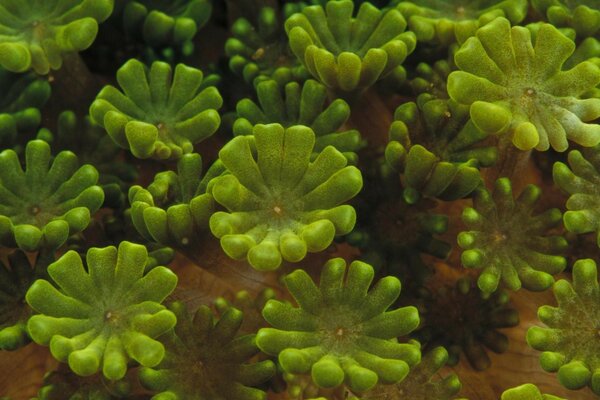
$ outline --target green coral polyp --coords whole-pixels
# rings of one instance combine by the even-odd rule
[[[176,325],[176,316],[160,304],[174,289],[177,283],[177,276],[167,268],[159,265],[144,275],[148,255],[146,247],[123,241],[118,247],[92,248],[86,254],[87,269],[78,253],[70,251],[48,267],[49,276],[57,286],[46,280],[37,280],[27,292],[26,299],[29,305],[40,314],[31,317],[26,327],[35,343],[49,346],[54,357],[63,362],[67,362],[75,373],[82,376],[93,375],[101,369],[104,376],[113,381],[124,377],[130,361],[134,360],[143,366],[154,367],[164,358],[164,345],[155,339]]]
[[[405,1],[399,2],[397,0],[392,3],[398,3],[397,8],[407,19],[409,28],[416,34],[419,41],[437,44],[449,45],[457,41],[461,44],[468,38],[474,35],[477,29],[498,17],[506,17],[514,24],[521,22],[527,14],[528,4],[527,0],[505,0],[501,1],[491,0],[473,0],[469,1],[459,0],[433,0]]]
[[[546,394],[542,394],[540,390],[536,386],[532,384],[525,384],[514,388],[509,389],[502,393],[501,400],[567,400],[555,396]]]
[[[78,168],[78,159],[71,151],[60,152],[52,161],[50,147],[45,141],[35,140],[28,143],[25,151],[26,167],[23,172],[18,155],[12,150],[6,150],[0,153],[0,243],[9,247],[17,247],[26,251],[34,251],[42,248],[50,250],[55,249],[63,245],[69,236],[82,231],[89,225],[91,215],[99,209],[104,200],[104,194],[101,188],[97,185],[98,173],[94,167],[88,164]]]
[[[427,95],[420,95],[418,104],[413,102],[405,103],[397,108],[389,132],[390,141],[385,150],[386,159],[391,166],[403,172],[404,196],[409,203],[415,203],[420,195],[448,200],[454,200],[467,196],[480,184],[481,179],[478,167],[489,167],[495,163],[497,156],[497,149],[480,144],[489,136],[469,121],[468,108],[450,100],[434,99]]]
[[[497,179],[493,192],[481,188],[476,192],[473,200],[474,208],[466,208],[463,212],[462,219],[468,230],[460,233],[458,237],[458,245],[464,249],[460,259],[465,267],[483,269],[478,281],[479,288],[485,293],[495,292],[501,280],[510,290],[517,290],[522,286],[529,290],[541,291],[550,287],[554,282],[553,276],[566,268],[566,259],[560,254],[567,249],[567,242],[563,237],[547,234],[552,229],[561,223],[561,212],[557,209],[550,209],[537,215],[533,215],[537,203],[541,196],[541,190],[536,185],[528,185],[521,193],[517,199],[513,199],[512,186],[508,178]]]
[[[176,65],[174,73],[170,64],[162,62],[154,62],[149,70],[139,61],[131,59],[117,71],[117,80],[123,92],[112,86],[105,86],[90,107],[90,114],[93,120],[105,128],[110,136],[118,145],[131,151],[133,155],[139,158],[178,159],[184,154],[193,152],[194,145],[210,136],[218,129],[221,120],[217,111],[222,105],[222,99],[217,89],[213,86],[207,86],[202,71],[180,64]]]
[[[173,43],[178,44],[192,40],[199,29],[206,24],[212,14],[212,6],[209,0],[138,0],[126,2],[123,12],[123,23],[126,30],[132,32],[141,31],[145,41],[152,46],[158,46]]]
[[[144,386],[158,393],[151,399],[156,400],[211,400],[215,399],[232,400],[266,400],[266,392],[254,387],[269,379],[275,372],[275,366],[271,360],[248,363],[251,358],[260,352],[255,343],[255,334],[236,336],[244,318],[240,310],[229,308],[218,321],[214,320],[212,312],[207,306],[201,306],[192,317],[182,303],[174,303],[170,307],[177,316],[178,323],[166,342],[167,354],[164,361],[155,368],[143,368],[140,372],[140,378]]]
[[[0,6],[0,65],[10,71],[17,72],[24,72],[32,68],[37,74],[47,74],[51,69],[56,70],[61,68],[64,54],[80,51],[89,47],[94,40],[98,31],[98,23],[109,17],[112,12],[114,0],[6,0]]]
[[[246,258],[253,267],[260,270],[272,270],[278,268],[283,260],[297,262],[305,258],[307,252],[321,252],[332,243],[335,235],[347,234],[354,226],[357,217],[353,207],[342,204],[356,195],[362,187],[362,176],[357,168],[347,165],[347,159],[332,146],[328,146],[311,162],[311,156],[314,150],[315,136],[310,127],[300,126],[284,127],[278,124],[263,125],[258,123],[253,130],[253,136],[238,136],[225,145],[218,155],[229,172],[211,181],[209,189],[216,201],[226,208],[229,212],[216,212],[210,218],[210,228],[213,234],[220,239],[224,251],[231,257],[237,259]]]
[[[549,24],[543,24],[536,33],[536,42],[532,44],[530,31],[524,27],[516,26],[511,28],[509,20],[498,18],[476,31],[476,36],[468,39],[455,54],[455,61],[461,71],[452,72],[448,79],[448,91],[451,98],[461,103],[469,105],[471,118],[477,127],[488,133],[508,135],[514,145],[521,150],[535,149],[543,151],[551,147],[557,151],[566,151],[569,140],[586,147],[594,146],[600,142],[600,125],[588,123],[600,117],[600,98],[581,99],[579,97],[600,83],[600,68],[589,61],[585,61],[566,71],[562,71],[562,66],[575,50],[575,43]]]
[[[558,378],[561,384],[572,391],[589,385],[594,393],[600,394],[600,359],[598,355],[600,348],[600,337],[597,330],[600,325],[598,306],[600,299],[600,291],[598,283],[596,263],[591,258],[576,261],[573,267],[573,273],[572,284],[564,279],[556,282],[552,288],[559,307],[544,305],[538,309],[538,317],[548,328],[532,326],[527,333],[527,341],[531,347],[542,352],[540,362],[543,369],[549,372],[558,372]]]
[[[596,232],[598,245],[600,248],[600,193],[598,189],[600,182],[600,148],[596,147],[581,152],[577,150],[571,151],[568,156],[568,166],[560,161],[553,165],[553,175],[555,183],[570,195],[566,203],[567,210],[564,215],[564,224],[567,230],[578,234]]]
[[[539,12],[545,15],[550,23],[557,26],[567,26],[574,29],[577,33],[578,37],[586,37],[593,36],[600,32],[600,3],[595,0],[574,1],[570,0],[532,0],[532,6]]]
[[[158,173],[153,181],[146,190],[137,184],[130,189],[129,194],[133,224],[141,235],[148,240],[180,248],[188,246],[195,246],[208,232],[208,220],[214,209],[212,196],[206,193],[207,182],[210,175],[201,180],[202,160],[198,153],[183,155],[178,164],[178,172],[168,171]]]
[[[225,44],[225,54],[230,57],[229,66],[234,73],[243,77],[246,82],[255,84],[267,79],[272,79],[282,85],[291,81],[304,81],[307,76],[307,71],[298,62],[291,51],[284,31],[281,26],[280,18],[276,10],[270,7],[262,7],[258,13],[257,22],[254,26],[247,18],[241,18],[235,21],[231,28],[234,37],[228,39]]]
[[[328,87],[343,92],[354,92],[369,88],[377,81],[393,72],[416,47],[416,39],[413,32],[405,32],[406,22],[400,11],[395,10],[383,11],[366,2],[361,5],[355,17],[353,17],[354,2],[350,0],[328,1],[325,9],[320,6],[308,6],[300,13],[295,14],[286,20],[285,25],[293,52],[315,78]]]
[[[241,100],[236,107],[238,118],[234,123],[233,130],[235,135],[251,135],[254,125],[259,124],[278,123],[285,127],[300,125],[311,127],[316,137],[314,155],[322,151],[326,146],[331,145],[344,154],[348,158],[355,161],[357,157],[355,153],[361,146],[361,135],[356,129],[341,131],[350,116],[350,108],[344,100],[338,98],[325,106],[327,98],[327,91],[326,87],[314,80],[307,80],[302,86],[295,82],[291,82],[282,87],[272,80],[268,80],[256,84],[259,105],[248,99]]]
[[[333,388],[345,383],[352,391],[362,392],[371,389],[378,383],[394,383],[402,380],[408,373],[409,369],[420,361],[419,345],[412,343],[399,343],[396,338],[408,334],[419,325],[419,316],[415,307],[405,307],[387,311],[400,294],[400,282],[397,278],[389,276],[382,279],[369,291],[375,273],[370,265],[355,260],[347,269],[345,260],[338,258],[327,261],[321,273],[319,288],[304,270],[297,270],[283,278],[286,285],[300,308],[275,300],[268,301],[263,311],[263,317],[274,327],[260,329],[257,336],[257,345],[267,354],[278,355],[281,366],[287,373],[300,374],[310,373],[314,382],[322,388]]]
[[[51,94],[51,87],[47,80],[37,78],[34,74],[15,74],[0,68],[0,85],[4,88],[0,97],[0,143],[7,145],[12,145],[16,141],[18,133],[23,132],[37,128],[40,123],[42,118],[40,109],[44,106]]]

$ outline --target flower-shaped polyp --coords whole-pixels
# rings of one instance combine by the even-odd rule
[[[154,182],[145,189],[140,186],[133,186],[129,192],[132,220],[137,230],[145,239],[174,247],[197,246],[197,242],[208,232],[208,224],[209,218],[213,211],[213,197],[205,191],[210,174],[201,179],[202,161],[198,153],[184,155],[178,162],[178,173],[171,171],[160,172],[155,177]]]
[[[51,90],[50,83],[46,80],[36,78],[34,74],[15,74],[0,68],[0,84],[3,89],[0,95],[0,145],[13,146],[17,138],[17,133],[37,128],[41,121],[41,115],[40,108],[43,107],[50,96]]]
[[[508,135],[516,147],[522,150],[536,149],[543,151],[551,147],[559,152],[568,149],[568,139],[587,147],[600,143],[600,125],[586,123],[600,117],[600,99],[578,99],[580,95],[594,88],[600,81],[600,68],[587,60],[564,72],[562,66],[575,50],[575,43],[549,24],[543,24],[537,32],[535,44],[532,44],[530,32],[526,27],[512,27],[506,18],[498,18],[476,31],[476,36],[469,38],[455,54],[455,61],[461,71],[452,72],[448,79],[448,90],[450,97],[461,103],[470,105],[470,114],[476,126],[487,133]]]
[[[30,317],[27,328],[32,338],[36,343],[49,346],[54,357],[63,362],[67,362],[72,370],[78,375],[87,376],[94,374],[101,368],[104,376],[114,381],[125,377],[129,361],[134,360],[145,366],[154,367],[164,358],[164,345],[154,339],[175,326],[176,316],[160,304],[174,289],[177,283],[177,276],[166,267],[158,266],[143,276],[147,260],[147,251],[144,246],[122,241],[118,249],[113,246],[102,248],[91,248],[86,254],[87,268],[83,265],[81,257],[74,251],[67,252],[57,261],[48,267],[48,272],[57,287],[45,280],[36,280],[27,293],[26,299],[30,306],[40,314]]]
[[[174,74],[169,64],[162,62],[154,62],[149,70],[139,61],[132,59],[125,63],[117,72],[117,80],[123,92],[112,86],[104,87],[90,107],[90,114],[93,120],[103,126],[114,141],[123,148],[130,149],[133,155],[139,158],[178,159],[183,154],[192,153],[194,144],[203,140],[214,133],[220,125],[220,117],[217,111],[222,105],[222,99],[217,89],[213,86],[206,86],[202,71],[180,64],[176,65]]]
[[[98,173],[92,165],[85,165],[79,168],[77,158],[72,152],[64,151],[58,154],[51,163],[51,152],[48,144],[40,139],[28,142],[26,149],[26,167],[23,171],[17,154],[12,150],[6,150],[0,153],[0,242],[5,246],[18,247],[26,251],[33,251],[41,248],[55,249],[61,246],[69,236],[86,228],[90,221],[90,215],[100,208],[105,198],[102,189],[97,185]]]
[[[177,325],[166,341],[167,355],[162,363],[154,368],[143,368],[140,373],[140,379],[147,388],[159,393],[151,399],[156,400],[166,399],[177,400],[266,400],[266,392],[253,387],[267,381],[275,372],[275,365],[269,360],[252,363],[246,362],[260,351],[255,342],[255,334],[236,336],[242,322],[242,312],[230,307],[216,323],[211,310],[205,306],[201,306],[192,318],[182,303],[174,303],[171,308],[177,317]]]
[[[416,33],[418,41],[431,42],[436,44],[449,45],[456,41],[462,43],[469,37],[474,35],[477,29],[494,19],[501,16],[509,19],[513,24],[517,24],[527,16],[528,4],[527,0],[472,0],[468,1],[460,0],[425,0],[396,2],[398,10],[407,18],[409,29]]]
[[[31,313],[30,309],[24,301],[25,295],[27,291],[35,279],[35,271],[30,264],[25,253],[20,251],[16,251],[8,256],[9,264],[0,263],[0,350],[14,350],[22,346],[30,340],[26,330],[27,321]]]
[[[279,267],[283,259],[294,263],[302,260],[308,252],[319,252],[328,247],[336,235],[346,234],[353,229],[357,214],[352,206],[342,204],[356,195],[362,187],[362,176],[357,168],[347,165],[347,158],[331,146],[326,147],[311,163],[311,155],[314,149],[315,135],[309,127],[293,126],[286,129],[278,124],[263,125],[259,124],[254,127],[253,136],[238,136],[225,145],[219,154],[221,160],[230,173],[212,180],[209,187],[216,201],[229,211],[214,213],[210,219],[210,228],[213,234],[218,237],[225,252],[234,259],[246,258],[254,268],[261,270],[271,270]]]
[[[549,22],[556,26],[567,26],[574,29],[579,37],[593,36],[600,33],[600,5],[597,0],[581,0],[577,1],[569,0],[532,0],[531,2],[534,9],[546,16]]]
[[[145,41],[152,46],[157,46],[172,43],[181,43],[191,40],[202,26],[209,20],[212,10],[212,6],[210,0],[136,0],[126,3],[123,12],[123,23],[126,30],[132,32],[141,30]]]
[[[297,374],[311,373],[313,381],[322,388],[334,388],[345,382],[352,391],[361,392],[371,389],[379,382],[388,384],[400,381],[407,375],[409,368],[420,361],[419,345],[412,343],[399,343],[397,337],[407,335],[419,325],[419,316],[415,307],[405,307],[387,311],[400,294],[400,280],[391,276],[383,278],[369,291],[375,273],[371,266],[355,260],[347,269],[344,259],[338,258],[327,261],[321,273],[320,287],[316,286],[305,270],[296,270],[284,278],[286,286],[300,307],[271,299],[264,307],[263,316],[275,328],[263,328],[257,334],[257,345],[267,354],[278,355],[280,364],[286,372]]]
[[[328,87],[346,92],[352,92],[369,88],[378,80],[394,71],[415,48],[416,42],[414,32],[405,32],[406,22],[398,10],[381,11],[367,1],[359,7],[357,15],[353,17],[354,4],[352,0],[328,1],[326,11],[320,6],[310,6],[303,9],[302,13],[295,14],[286,20],[285,27],[288,33],[292,50],[313,76]]]
[[[282,87],[272,80],[267,80],[256,85],[258,99],[260,106],[249,99],[244,99],[238,102],[236,109],[239,117],[234,123],[233,130],[235,135],[250,135],[254,125],[259,124],[278,123],[285,127],[297,125],[302,125],[310,127],[316,135],[314,150],[315,154],[322,151],[326,146],[331,145],[351,159],[356,159],[355,151],[361,147],[361,135],[356,129],[339,132],[350,116],[350,108],[344,100],[336,99],[325,107],[327,96],[327,90],[325,86],[313,80],[307,80],[302,86],[295,82],[291,82]]]
[[[501,400],[567,400],[555,396],[546,394],[542,394],[536,386],[532,384],[525,384],[517,387],[506,390],[501,396]]]
[[[558,378],[561,384],[572,390],[579,389],[589,384],[593,392],[600,395],[600,337],[597,330],[600,325],[600,291],[598,283],[596,263],[591,258],[576,261],[573,267],[573,280],[572,284],[563,279],[556,282],[552,288],[559,307],[544,305],[538,309],[538,318],[549,328],[531,327],[527,333],[527,343],[536,350],[542,351],[540,362],[543,369],[549,372],[558,372]]]
[[[62,58],[65,53],[81,51],[89,47],[94,40],[98,31],[98,23],[108,18],[112,11],[114,0],[4,0],[0,6],[0,65],[8,70],[15,72],[23,72],[31,68],[38,74],[47,74],[50,69],[60,69],[63,62]]]
[[[361,396],[361,400],[396,399],[410,398],[412,400],[449,400],[454,399],[456,394],[460,391],[461,384],[456,374],[451,374],[443,378],[439,379],[440,370],[446,365],[448,358],[448,352],[442,347],[438,347],[433,349],[423,356],[420,363],[413,367],[406,378],[399,383],[392,385],[381,385],[373,390]]]
[[[262,7],[258,13],[256,26],[246,18],[241,18],[235,21],[231,28],[233,37],[228,39],[225,44],[225,52],[230,59],[229,64],[231,70],[238,75],[242,76],[247,83],[257,82],[267,79],[273,79],[281,85],[293,80],[300,81],[306,79],[307,72],[305,68],[301,66],[289,47],[288,39],[283,30],[277,13],[272,7]]]
[[[463,212],[462,219],[469,231],[461,232],[458,236],[458,244],[465,250],[460,257],[465,267],[483,269],[478,281],[479,288],[485,293],[493,293],[497,288],[501,279],[510,290],[517,290],[522,286],[529,290],[540,291],[549,288],[554,282],[553,276],[566,268],[566,258],[560,255],[568,247],[564,237],[548,235],[550,229],[561,223],[561,212],[556,208],[534,215],[535,206],[541,195],[541,191],[536,185],[528,185],[522,192],[517,199],[513,198],[512,187],[509,178],[502,178],[496,181],[493,193],[484,188],[477,189],[473,202],[474,208],[466,208]]]
[[[553,169],[553,177],[556,184],[571,195],[566,204],[567,210],[563,217],[565,226],[567,230],[578,234],[592,232],[596,232],[598,245],[600,248],[600,146],[584,150],[583,153],[577,150],[571,151],[568,156],[569,166],[561,162],[555,163]]]
[[[481,179],[478,167],[494,165],[498,153],[495,148],[479,145],[488,135],[477,128],[469,119],[468,108],[451,100],[431,99],[429,95],[423,94],[418,99],[418,103],[409,102],[397,107],[395,114],[395,121],[391,124],[389,132],[390,141],[386,148],[386,159],[391,166],[403,172],[404,196],[407,202],[415,203],[420,195],[448,200],[454,200],[467,196],[480,184]]]

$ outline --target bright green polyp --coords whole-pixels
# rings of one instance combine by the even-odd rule
[[[448,46],[455,42],[462,43],[468,38],[474,35],[478,28],[498,17],[507,17],[514,25],[520,22],[527,16],[528,4],[527,0],[477,0],[473,1],[449,0],[426,0],[404,1],[394,0],[392,4],[397,3],[397,8],[408,21],[409,29],[415,33],[419,41]]]
[[[575,43],[549,24],[542,24],[533,42],[528,28],[518,26],[512,27],[506,18],[497,18],[477,31],[476,35],[468,39],[456,53],[454,58],[459,70],[449,74],[447,88],[451,99],[470,106],[472,122],[480,129],[491,134],[507,135],[519,150],[534,149],[544,151],[551,147],[557,151],[566,151],[569,140],[585,147],[590,147],[600,143],[600,125],[589,123],[600,117],[600,99],[595,98],[581,99],[580,97],[600,83],[600,68],[590,61],[584,61],[567,70],[563,70],[563,65],[575,50]]]
[[[137,0],[128,2],[123,9],[123,23],[125,30],[131,33],[141,33],[145,42],[152,46],[162,46],[170,44],[180,44],[194,38],[200,28],[206,24],[212,14],[212,6],[209,0]]]
[[[534,9],[540,13],[546,16],[549,22],[558,27],[569,27],[576,31],[578,38],[582,38],[597,35],[600,31],[600,11],[598,3],[581,1],[549,0],[532,0],[531,2]]]
[[[303,85],[293,82],[288,83],[283,87],[273,80],[266,80],[257,84],[256,89],[258,97],[258,104],[247,98],[240,101],[236,107],[238,117],[234,123],[233,130],[235,135],[251,135],[254,125],[259,124],[278,123],[285,127],[300,125],[311,127],[316,137],[313,157],[330,144],[341,152],[350,160],[356,161],[357,157],[356,153],[362,146],[360,133],[356,129],[348,130],[343,130],[344,125],[350,117],[350,107],[343,99],[337,99],[327,104],[327,88],[313,79],[306,81]]]
[[[140,372],[140,380],[145,387],[157,393],[151,400],[208,400],[219,399],[252,400],[266,400],[267,396],[265,392],[255,387],[272,377],[275,372],[275,365],[269,360],[250,363],[248,360],[259,353],[255,340],[255,334],[238,335],[243,316],[241,311],[232,307],[223,312],[222,317],[216,321],[211,310],[206,306],[201,306],[194,314],[190,314],[182,303],[173,303],[170,307],[177,317],[178,322],[173,332],[169,333],[165,341],[167,355],[162,363],[153,368],[142,368]]]
[[[576,261],[573,267],[573,281],[559,280],[553,285],[553,291],[559,307],[544,305],[538,309],[538,317],[548,328],[533,326],[527,331],[527,343],[536,350],[542,351],[540,362],[543,369],[549,372],[557,372],[560,383],[568,389],[575,390],[589,385],[594,393],[600,394],[600,338],[598,334],[598,310],[600,302],[600,292],[598,283],[596,263],[591,258]]]
[[[470,194],[482,181],[478,168],[491,166],[496,162],[497,152],[494,147],[482,146],[482,142],[489,136],[478,128],[468,120],[468,107],[451,100],[436,99],[427,94],[417,97],[417,102],[408,102],[401,105],[396,109],[393,121],[389,129],[389,142],[385,151],[386,160],[391,167],[401,172],[404,188],[404,197],[407,202],[414,203],[421,196],[437,198],[449,201],[462,198]]]
[[[535,385],[528,383],[517,387],[506,390],[501,396],[501,400],[566,400],[552,395],[542,394],[540,391]]]
[[[255,268],[261,270],[273,270],[279,267],[283,260],[297,262],[303,259],[308,252],[321,252],[331,244],[335,236],[349,233],[354,227],[356,216],[354,208],[343,204],[357,194],[362,187],[362,176],[357,168],[347,165],[347,159],[332,146],[328,146],[311,161],[315,143],[315,135],[309,127],[297,125],[286,129],[278,124],[263,125],[259,124],[254,127],[252,136],[238,136],[225,145],[218,155],[229,173],[210,181],[209,190],[217,202],[226,208],[227,212],[216,212],[210,218],[210,229],[215,236],[220,239],[223,250],[234,259],[246,259]]]
[[[568,156],[568,166],[561,162],[556,162],[553,167],[553,177],[556,184],[570,195],[566,205],[567,210],[563,216],[565,228],[569,231],[579,234],[595,232],[597,236],[597,243],[600,248],[600,152],[598,146],[581,152],[577,150],[571,151]]]
[[[131,215],[133,223],[140,234],[148,240],[162,244],[179,248],[197,246],[198,242],[208,233],[208,220],[214,209],[212,196],[206,193],[207,182],[211,179],[210,172],[202,179],[202,160],[199,154],[194,153],[183,155],[178,162],[178,171],[165,171],[157,174],[153,182],[146,188],[136,185],[129,189],[129,200],[131,204]]]
[[[414,32],[405,32],[406,21],[400,12],[396,10],[382,11],[366,1],[361,5],[355,17],[353,17],[354,2],[350,0],[329,1],[326,6],[308,6],[300,13],[295,14],[286,20],[285,29],[288,34],[292,51],[315,78],[329,88],[347,93],[367,89],[380,79],[393,72],[415,48],[416,42]]]
[[[44,279],[37,280],[28,291],[26,297],[27,303],[39,314],[30,318],[26,328],[36,343],[49,346],[54,357],[62,362],[68,362],[70,368],[78,375],[89,376],[101,370],[106,379],[115,380],[123,378],[131,361],[135,361],[143,366],[156,366],[164,356],[164,346],[154,338],[173,328],[176,322],[176,316],[160,304],[174,289],[177,283],[177,276],[167,268],[158,265],[144,276],[148,255],[144,246],[122,241],[118,249],[113,246],[87,250],[87,270],[77,252],[70,251],[48,267],[49,276],[57,286]]]
[[[123,92],[112,86],[104,87],[90,107],[90,115],[94,121],[104,127],[112,139],[121,147],[130,150],[136,158],[179,159],[183,154],[192,153],[195,145],[215,133],[220,124],[220,117],[217,111],[222,106],[222,99],[217,89],[213,86],[208,86],[204,80],[202,71],[180,64],[176,65],[174,73],[170,64],[162,62],[154,62],[149,70],[141,61],[133,59],[125,63],[117,72],[117,80]]]
[[[28,143],[25,152],[25,170],[23,171],[19,158],[13,150],[6,150],[0,153],[0,243],[8,247],[17,247],[26,251],[34,251],[40,249],[56,249],[63,245],[68,237],[85,229],[90,222],[90,216],[99,209],[104,200],[103,190],[97,185],[98,173],[94,167],[88,164],[78,168],[78,159],[71,151],[64,151],[58,154],[52,159],[50,147],[45,141],[35,140]]]
[[[98,31],[98,23],[109,17],[112,11],[115,0],[4,0],[0,6],[0,66],[10,71],[17,72],[24,72],[32,68],[37,74],[47,74],[51,69],[56,70],[61,68],[64,54],[85,50],[92,44]]]
[[[457,238],[459,246],[464,250],[461,256],[462,264],[468,268],[483,269],[478,281],[479,288],[486,294],[496,291],[500,282],[512,290],[518,290],[522,286],[528,290],[541,291],[550,287],[554,282],[553,276],[566,268],[566,259],[561,255],[567,248],[567,241],[561,236],[548,235],[548,231],[561,223],[561,212],[557,209],[550,209],[534,216],[534,209],[541,196],[541,190],[536,185],[528,185],[515,200],[513,197],[512,186],[509,178],[500,178],[496,182],[493,192],[481,188],[476,191],[473,201],[473,208],[464,209],[462,219],[468,230],[460,233]]]
[[[269,299],[263,310],[263,316],[274,327],[260,329],[256,340],[260,349],[270,355],[278,355],[280,363],[285,372],[295,374],[310,374],[314,383],[321,388],[333,388],[345,383],[352,391],[363,392],[373,388],[377,383],[389,384],[401,381],[408,374],[409,368],[421,361],[418,343],[398,343],[396,338],[408,334],[420,324],[417,309],[411,306],[387,311],[400,294],[400,280],[390,276],[382,279],[369,291],[374,275],[374,269],[369,265],[355,260],[347,269],[344,259],[336,258],[328,261],[323,267],[319,288],[304,270],[296,270],[284,278],[285,283],[299,307],[295,308],[289,303]]]

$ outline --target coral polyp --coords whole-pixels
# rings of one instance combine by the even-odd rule
[[[0,399],[55,400],[591,400],[600,394],[600,314],[596,265],[600,239],[600,0],[0,0]]]

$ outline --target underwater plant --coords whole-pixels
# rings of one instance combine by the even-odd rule
[[[600,315],[597,270],[600,239],[600,0],[0,0],[0,400],[592,400],[600,397]]]

